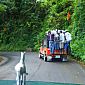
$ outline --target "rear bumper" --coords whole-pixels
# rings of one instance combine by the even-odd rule
[[[67,56],[67,54],[51,54],[46,56],[53,56],[51,57],[60,56]]]
[[[48,54],[50,55],[46,54],[46,58],[47,57],[50,59],[54,58],[58,58],[67,57],[69,55],[67,54]],[[44,57],[44,54],[40,53],[42,57],[43,55]]]

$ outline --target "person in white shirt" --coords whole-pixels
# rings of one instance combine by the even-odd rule
[[[70,47],[70,42],[72,39],[71,35],[67,30],[65,34],[66,42],[64,47],[65,49],[65,53],[67,51],[68,54],[68,50]]]
[[[65,41],[64,34],[61,30],[60,32],[60,41],[64,43]]]
[[[63,34],[64,32],[65,34],[65,30],[61,30]]]
[[[59,34],[61,30],[58,30],[58,32]]]
[[[60,53],[63,53],[64,44],[65,40],[64,34],[61,30],[60,32],[60,37],[59,35],[60,39]]]
[[[54,40],[55,50],[59,49],[59,35],[57,30],[56,33],[54,36]]]
[[[70,42],[72,40],[71,35],[68,31],[65,33],[66,41],[68,42],[69,41]]]

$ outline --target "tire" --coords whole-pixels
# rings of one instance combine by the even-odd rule
[[[61,62],[67,62],[68,61],[67,56],[62,56],[61,60],[63,61]]]
[[[63,57],[64,56],[60,55],[60,61],[63,61]]]

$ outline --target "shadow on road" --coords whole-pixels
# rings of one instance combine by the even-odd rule
[[[66,63],[64,64],[68,63],[66,64],[71,63],[76,63],[76,62],[72,60],[64,61],[60,60],[62,59],[53,59],[50,61],[47,62],[58,63]]]

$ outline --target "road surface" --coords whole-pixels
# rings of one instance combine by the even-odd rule
[[[81,66],[75,62],[74,61],[66,62],[57,62],[59,61],[53,62],[45,62],[41,59],[38,58],[38,53],[32,52],[28,52],[30,53],[26,53],[25,59],[26,63],[27,71],[28,72],[27,81],[29,80],[30,81],[40,81],[53,82],[64,83],[85,84],[85,69]],[[0,66],[0,80],[15,80],[16,78],[16,73],[14,68],[17,63],[19,62],[20,56],[20,52],[3,52],[5,53],[0,53],[0,55],[1,55],[5,56],[9,58],[9,62],[2,66]]]

